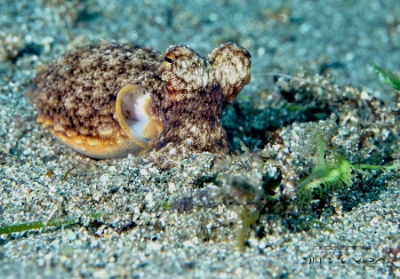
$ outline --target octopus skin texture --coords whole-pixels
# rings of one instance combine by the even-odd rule
[[[213,50],[205,60],[188,46],[179,45],[169,47],[164,55],[152,49],[128,44],[102,43],[76,49],[51,63],[40,67],[35,78],[31,82],[29,93],[38,114],[37,121],[43,124],[57,139],[78,152],[90,157],[100,159],[124,157],[130,154],[140,154],[148,157],[159,164],[163,168],[169,168],[177,162],[195,153],[209,152],[219,155],[227,154],[230,149],[226,139],[226,134],[220,120],[223,110],[239,93],[244,86],[250,82],[250,54],[243,48],[233,43],[229,43]]]

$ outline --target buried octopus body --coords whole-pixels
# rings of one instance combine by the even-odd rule
[[[187,46],[173,46],[168,48],[165,55],[151,49],[125,44],[100,43],[102,44],[83,47],[65,55],[48,65],[41,66],[31,84],[30,94],[38,112],[38,120],[58,139],[78,152],[90,157],[102,159],[124,157],[130,154],[147,154],[163,168],[169,168],[176,162],[189,156],[194,153],[209,152],[219,155],[227,154],[229,150],[225,132],[220,121],[221,114],[226,105],[233,100],[250,80],[250,54],[243,48],[232,43],[224,45],[212,51],[207,60],[202,59],[197,53]]]

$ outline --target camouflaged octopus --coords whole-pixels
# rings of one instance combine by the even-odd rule
[[[165,167],[194,153],[209,152],[219,155],[227,154],[230,149],[220,119],[224,109],[239,93],[244,86],[250,82],[250,54],[243,48],[231,42],[211,51],[206,61],[189,47],[180,45],[168,47],[165,55],[152,49],[126,44],[102,43],[80,48],[61,57],[55,61],[38,69],[36,77],[31,81],[30,94],[38,113],[37,121],[43,124],[57,139],[78,152],[90,157],[100,159],[124,157],[130,154],[146,154]]]

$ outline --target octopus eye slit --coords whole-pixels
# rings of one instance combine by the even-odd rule
[[[167,56],[165,56],[164,61],[164,66],[165,66],[167,70],[171,70],[172,68],[172,64],[173,66],[174,59],[171,58]]]
[[[165,57],[164,61],[171,64],[173,63],[173,59],[172,59],[169,57]]]

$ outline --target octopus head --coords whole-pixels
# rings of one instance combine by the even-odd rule
[[[225,105],[234,100],[244,86],[250,82],[251,77],[250,73],[251,61],[251,55],[247,50],[233,43],[228,43],[212,51],[212,52],[208,57],[208,61],[215,81],[221,89],[224,96]]]
[[[166,83],[170,97],[173,101],[178,102],[197,98],[197,95],[205,91],[221,92],[224,106],[233,100],[239,93],[243,86],[250,82],[250,65],[251,67],[250,55],[245,49],[233,43],[228,43],[216,49],[208,56],[208,60],[205,60],[189,47],[180,45],[169,47],[166,52],[163,64],[160,69],[162,80]]]
[[[195,98],[195,93],[206,88],[208,84],[209,76],[206,63],[196,52],[189,47],[180,45],[173,46],[167,49],[163,64],[161,68],[162,76],[162,80],[164,80],[167,86],[169,94],[172,100],[178,102],[190,99]]]

